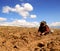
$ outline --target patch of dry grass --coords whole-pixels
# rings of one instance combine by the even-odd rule
[[[37,36],[38,32],[37,30],[39,29],[35,28],[29,28],[15,27],[11,27],[7,26],[9,27],[5,26],[7,27],[1,26],[0,29],[0,51],[60,51],[60,29],[54,29],[54,33],[41,36],[42,37]]]

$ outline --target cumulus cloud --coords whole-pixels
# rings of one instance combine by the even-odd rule
[[[0,21],[6,21],[8,19],[6,18],[0,17]]]
[[[10,22],[5,21],[8,19],[6,18],[0,17],[0,26],[13,26],[26,27],[39,27],[39,23],[34,21],[35,22],[29,22],[23,19],[14,19]],[[53,22],[55,23],[47,24],[50,26],[60,26],[60,22]]]
[[[5,13],[9,13],[11,10],[12,12],[16,10],[17,9],[12,8],[8,6],[4,6],[6,7],[3,7],[3,11],[1,12]]]
[[[33,6],[31,4],[27,3],[25,4],[23,4],[23,5],[25,9],[25,10],[30,11],[34,10],[33,9]]]
[[[3,11],[2,12],[4,13],[15,12],[22,16],[24,18],[28,17],[29,16],[30,16],[30,12],[33,11],[33,6],[31,4],[27,3],[24,3],[20,5],[19,4],[15,4],[17,5],[13,8],[9,6],[5,6],[3,7]],[[34,15],[32,16],[31,17],[37,17]]]
[[[51,26],[60,26],[60,22],[55,22],[51,24],[49,25]]]
[[[21,20],[16,19],[10,22],[6,22],[0,23],[1,26],[14,26],[25,27],[38,27],[39,25],[39,23],[37,22],[28,22],[25,20],[21,19]]]
[[[31,18],[36,18],[36,15],[30,15]]]

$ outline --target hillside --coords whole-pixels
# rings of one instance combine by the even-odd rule
[[[39,29],[35,28],[28,28],[24,27],[26,28],[18,27],[8,27],[0,26],[0,51],[60,51],[60,29],[54,29],[54,33],[46,35],[41,36],[41,37],[36,34],[38,34],[37,30]]]

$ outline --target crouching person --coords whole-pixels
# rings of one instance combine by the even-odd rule
[[[50,29],[46,22],[44,21],[43,20],[40,24],[38,31],[38,35],[45,35],[50,33]]]

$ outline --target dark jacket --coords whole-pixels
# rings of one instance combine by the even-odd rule
[[[50,31],[50,30],[48,26],[49,25],[44,25],[46,26],[40,26],[38,30],[38,32],[44,33],[42,32],[49,33]]]

